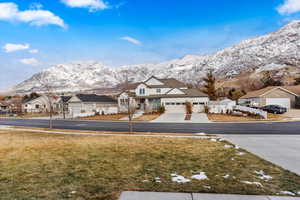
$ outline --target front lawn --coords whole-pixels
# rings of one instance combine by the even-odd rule
[[[139,137],[89,136],[53,135],[42,133],[26,133],[19,131],[2,131],[0,133],[0,199],[45,199],[49,200],[64,199],[94,199],[117,200],[120,192],[127,190],[171,192],[202,192],[248,194],[275,194],[289,192],[297,193],[300,189],[300,177],[255,156],[226,142],[213,139],[161,138]]]

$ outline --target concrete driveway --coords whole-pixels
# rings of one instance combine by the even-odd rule
[[[163,123],[208,123],[210,122],[208,119],[206,114],[204,113],[193,113],[192,116],[191,120],[185,120],[185,114],[183,113],[165,113],[160,116],[160,117],[150,122]]]
[[[219,135],[223,138],[261,157],[262,158],[297,174],[300,175],[300,135]]]
[[[186,121],[184,120],[185,116],[185,114],[183,113],[165,113],[163,114],[159,117],[154,120],[150,121],[152,122],[161,123],[185,123]]]

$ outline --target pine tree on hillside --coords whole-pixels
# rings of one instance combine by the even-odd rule
[[[217,95],[217,91],[215,86],[216,80],[215,76],[213,74],[213,70],[210,70],[206,75],[206,76],[207,77],[203,78],[203,81],[205,82],[204,87],[203,93],[204,92],[208,95],[210,100],[216,100],[218,99]]]
[[[293,79],[295,80],[294,85],[300,85],[300,77],[298,78]]]
[[[227,97],[230,99],[234,101],[236,101],[246,94],[246,93],[245,91],[234,88],[230,89],[232,90],[229,90]]]
[[[264,75],[262,79],[263,87],[274,86],[281,86],[284,84],[279,80],[275,80],[272,76],[270,71],[266,71],[264,74]]]

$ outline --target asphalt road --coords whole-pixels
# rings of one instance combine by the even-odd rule
[[[201,123],[197,124],[187,123],[138,123],[134,123],[134,132],[156,132],[179,133],[196,133],[203,132],[211,134],[268,134],[293,135],[300,135],[300,122],[282,122],[250,123]],[[128,122],[107,122],[85,121],[57,120],[55,120],[53,128],[58,129],[88,130],[99,131],[128,131]],[[0,118],[0,125],[21,126],[29,127],[46,128],[50,127],[48,126],[49,120],[33,119],[16,119]]]

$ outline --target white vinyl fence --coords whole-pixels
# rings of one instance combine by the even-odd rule
[[[218,114],[222,114],[231,113],[233,111],[234,107],[237,104],[235,103],[237,102],[233,101],[226,99],[227,100],[219,101],[213,101],[209,102],[208,108],[209,106],[209,113]]]
[[[234,107],[234,110],[238,111],[245,112],[252,114],[258,115],[264,118],[265,119],[267,119],[267,112],[262,110],[248,107],[242,106],[241,106],[238,105]]]

